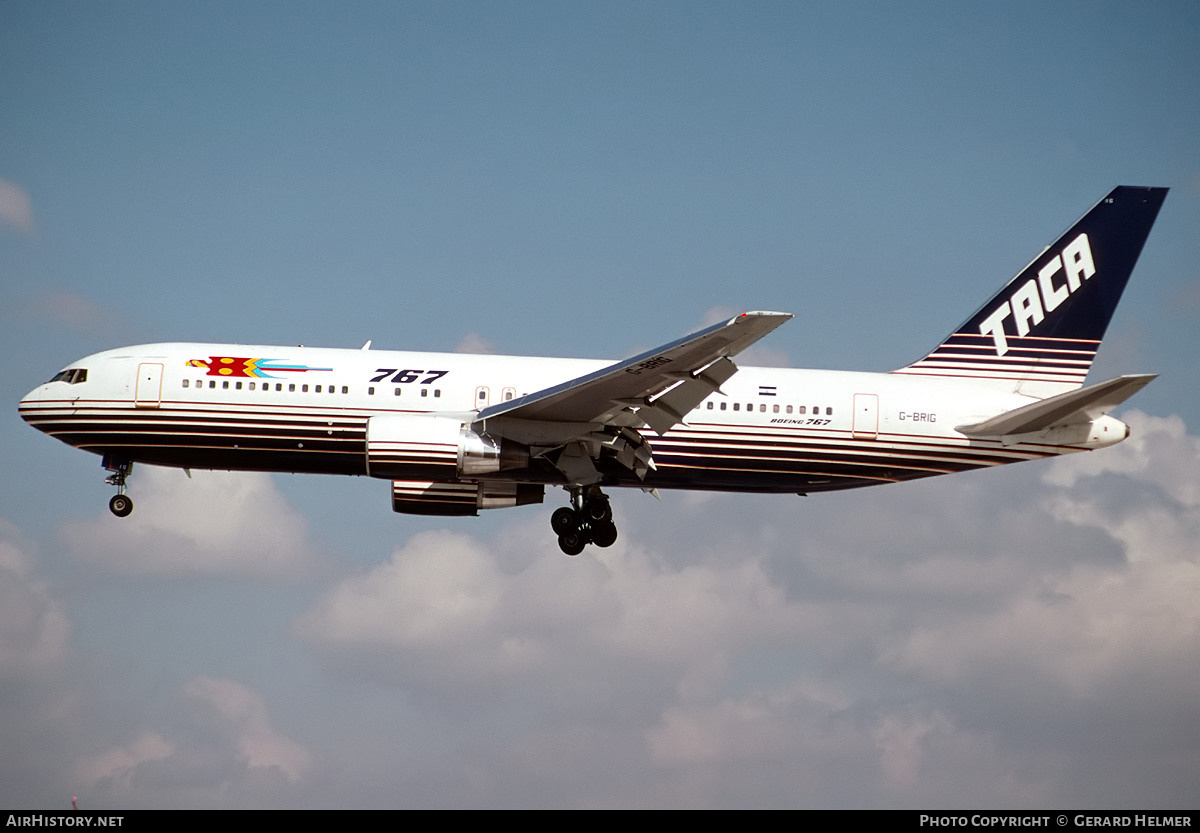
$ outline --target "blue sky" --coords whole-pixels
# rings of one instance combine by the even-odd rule
[[[748,3],[6,3],[0,5],[0,327],[5,481],[0,508],[0,805],[85,808],[458,806],[1179,807],[1194,801],[1200,518],[1199,355],[1200,15],[1193,3]],[[19,396],[82,354],[162,339],[276,343],[621,358],[693,330],[722,312],[777,308],[797,315],[757,349],[760,362],[885,371],[919,357],[1115,184],[1172,187],[1092,373],[1161,373],[1121,412],[1136,432],[1123,446],[1076,459],[821,498],[617,494],[622,539],[609,551],[565,559],[548,532],[548,505],[462,520],[393,516],[384,484],[364,480],[138,470],[130,484],[139,508],[124,524],[111,517],[98,461],[28,429],[14,411]]]

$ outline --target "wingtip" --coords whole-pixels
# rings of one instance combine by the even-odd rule
[[[745,312],[731,320],[729,323],[734,323],[742,319],[751,318],[773,318],[778,319],[782,322],[795,317],[790,313],[775,311],[769,311],[755,310]]]

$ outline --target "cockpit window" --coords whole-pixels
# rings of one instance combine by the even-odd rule
[[[87,370],[84,368],[72,368],[61,371],[52,378],[49,382],[65,381],[69,384],[77,384],[87,381]]]

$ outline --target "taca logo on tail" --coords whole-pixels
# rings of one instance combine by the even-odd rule
[[[1047,313],[1056,310],[1071,294],[1082,287],[1082,282],[1095,274],[1094,261],[1086,233],[1080,235],[1064,248],[1061,255],[1057,255],[1037,272],[1037,280],[1029,279],[1015,290],[1010,298],[995,309],[981,324],[980,331],[982,335],[991,335],[994,340],[997,355],[1002,356],[1008,352],[1005,323],[1010,317],[1016,328],[1016,336],[1023,337],[1028,335],[1033,327],[1043,322]],[[1065,285],[1054,286],[1054,276],[1064,270],[1065,263]]]
[[[1070,390],[1082,384],[1166,195],[1167,188],[1120,186],[1107,195],[929,354],[896,373],[962,377],[993,381],[1011,390],[1022,382],[1037,382],[1046,393]]]

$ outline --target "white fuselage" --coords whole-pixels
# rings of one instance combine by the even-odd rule
[[[38,386],[21,401],[20,414],[35,427],[74,446],[112,458],[174,467],[370,475],[366,440],[370,418],[395,414],[448,414],[471,424],[481,409],[557,385],[612,364],[605,361],[484,355],[168,342],[99,352],[71,365],[57,380]],[[1096,438],[1007,443],[964,436],[954,427],[974,423],[1035,401],[975,380],[894,374],[744,367],[662,437],[645,430],[655,466],[642,480],[621,469],[605,470],[603,484],[743,491],[809,492],[866,486],[1055,455],[1110,444]],[[552,467],[535,464],[489,473],[480,479],[555,484],[564,480]]]

